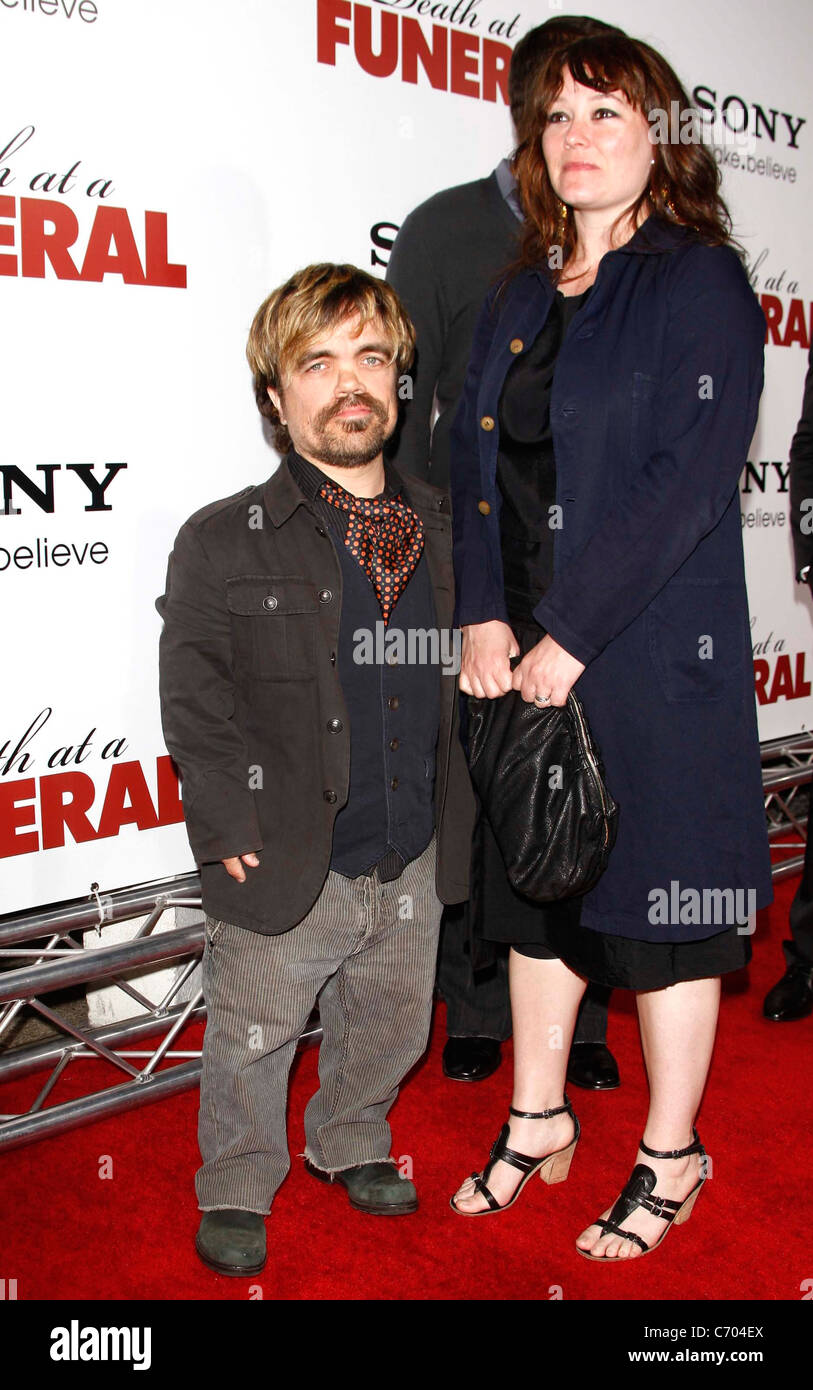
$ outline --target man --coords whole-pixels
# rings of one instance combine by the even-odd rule
[[[410,633],[451,635],[453,588],[449,501],[446,493],[383,464],[382,447],[397,422],[397,377],[411,365],[414,332],[393,289],[352,266],[325,264],[301,270],[266,299],[254,319],[247,348],[259,411],[273,422],[283,462],[268,481],[205,507],[182,526],[169,562],[166,592],[156,604],[166,623],[161,640],[161,703],[166,744],[182,770],[186,827],[201,873],[206,925],[202,978],[209,1016],[203,1046],[199,1138],[203,1163],[195,1178],[201,1221],[195,1248],[208,1267],[233,1276],[258,1273],[266,1260],[265,1217],[290,1165],[285,1124],[287,1080],[296,1042],[318,997],[323,1030],[317,1091],[306,1108],[305,1168],[315,1177],[344,1186],[355,1209],[391,1216],[417,1210],[416,1187],[393,1166],[387,1117],[402,1078],[426,1048],[441,905],[465,899],[474,802],[457,730],[456,665],[411,657]]]
[[[783,976],[769,992],[764,1001],[764,1016],[773,1021],[795,1021],[809,1016],[813,1010],[813,818],[809,817],[802,878],[788,914],[791,938],[782,943],[787,968]],[[797,580],[813,588],[813,347],[811,349],[803,397],[802,413],[790,449],[791,522]]]
[[[449,482],[450,431],[467,369],[476,322],[486,293],[499,275],[518,255],[523,216],[510,159],[504,158],[487,178],[439,192],[406,217],[393,245],[386,276],[404,302],[416,328],[417,356],[412,401],[407,407],[393,457],[401,469],[445,488]],[[474,971],[467,950],[470,934],[469,913],[478,910],[474,905],[444,913],[437,983],[447,1005],[447,1041],[443,1056],[444,1073],[454,1080],[479,1081],[492,1074],[501,1062],[501,1042],[511,1034],[506,952],[501,954],[485,969]],[[560,16],[532,29],[514,48],[509,73],[509,104],[518,145],[524,139],[526,104],[532,99],[534,79],[553,48],[576,38],[623,31],[587,17]],[[609,991],[592,985],[585,996],[571,1052],[568,1081],[593,1089],[612,1089],[619,1085],[617,1064],[605,1044]],[[435,401],[439,413],[431,426]]]

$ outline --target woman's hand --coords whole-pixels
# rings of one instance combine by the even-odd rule
[[[510,691],[512,687],[512,673],[509,663],[509,657],[519,654],[519,646],[510,626],[498,619],[462,628],[463,640],[459,687],[462,692],[480,698],[496,698]]]
[[[564,706],[571,688],[585,669],[584,665],[573,657],[547,634],[542,640],[527,653],[514,671],[512,685],[526,702]]]

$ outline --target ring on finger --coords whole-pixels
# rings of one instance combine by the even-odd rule
[[[538,705],[548,705],[551,701],[551,692],[546,696],[534,696],[534,703]]]

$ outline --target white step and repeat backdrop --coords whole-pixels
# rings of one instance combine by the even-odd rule
[[[86,894],[93,880],[105,890],[193,868],[183,828],[176,775],[162,742],[157,694],[158,616],[154,609],[176,529],[194,509],[268,475],[277,465],[254,407],[244,345],[253,312],[269,289],[310,260],[349,260],[383,275],[396,227],[412,206],[441,188],[487,174],[511,146],[505,77],[511,46],[530,28],[569,6],[537,0],[365,0],[0,0],[0,478],[0,613],[0,914]],[[813,126],[809,75],[813,14],[809,0],[681,0],[591,0],[589,12],[651,42],[668,56],[693,94],[725,169],[725,188],[767,317],[767,388],[742,492],[761,736],[769,740],[813,725],[810,603],[794,586],[788,527],[788,448],[799,412],[811,330],[810,203]]]

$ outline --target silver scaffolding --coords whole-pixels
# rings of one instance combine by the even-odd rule
[[[123,889],[100,896],[97,884],[85,899],[0,920],[0,1085],[40,1072],[48,1074],[27,1112],[0,1115],[0,1152],[189,1090],[200,1083],[201,1051],[175,1050],[173,1044],[188,1022],[206,1020],[202,990],[196,988],[185,1003],[173,1002],[197,968],[203,950],[204,932],[199,875],[191,873],[172,879]],[[807,787],[813,779],[813,735],[806,734],[762,744],[763,786],[774,879],[800,872],[807,830]],[[103,983],[122,991],[147,1012],[100,1027],[80,1026],[43,1002],[43,996],[72,986]],[[66,1101],[45,1105],[69,1065],[88,1058],[103,1059],[124,1077],[117,1084]],[[139,968],[175,962],[182,968],[159,1002],[152,1003],[126,976]],[[51,1039],[26,1045],[4,1048],[4,1036],[24,1009],[32,1011],[58,1031]],[[95,930],[101,935],[108,924],[145,918],[129,942],[88,947],[71,934]],[[299,1043],[317,1043],[322,1035],[316,1016],[309,1021]],[[174,911],[174,929],[154,932],[165,912]]]

